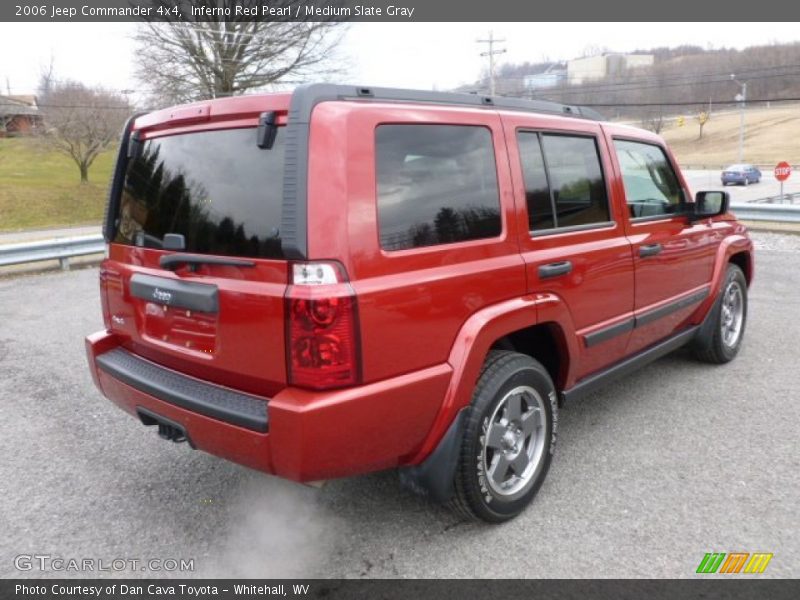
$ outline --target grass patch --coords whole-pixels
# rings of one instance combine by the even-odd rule
[[[99,155],[89,170],[89,184],[81,184],[78,167],[70,158],[47,147],[39,140],[32,138],[0,138],[0,231],[97,224],[102,220],[108,185],[114,160],[114,151],[109,150]]]
[[[800,106],[780,104],[770,108],[748,108],[745,112],[744,162],[768,165],[773,165],[782,160],[795,164],[800,163]],[[682,127],[671,127],[661,133],[682,165],[704,165],[719,167],[738,162],[739,126],[739,112],[728,109],[724,112],[712,113],[711,118],[705,126],[702,139],[698,140],[699,126],[692,116],[686,115],[686,124]]]

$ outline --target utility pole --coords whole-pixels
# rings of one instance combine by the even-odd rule
[[[495,39],[491,30],[488,39],[479,39],[475,41],[480,44],[488,44],[488,51],[479,53],[481,57],[488,56],[489,58],[489,69],[490,91],[490,95],[495,95],[496,89],[494,64],[494,56],[507,52],[505,48],[495,50],[495,44],[504,43],[506,39]]]
[[[735,100],[739,101],[740,115],[739,142],[738,157],[738,163],[743,162],[743,152],[744,138],[745,124],[744,120],[745,116],[744,111],[745,111],[747,94],[747,82],[741,82],[737,80],[735,74],[730,75],[732,81],[733,81],[741,87],[741,93],[736,95]]]

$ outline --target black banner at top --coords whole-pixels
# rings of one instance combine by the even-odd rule
[[[0,5],[0,21],[12,22],[83,21],[183,21],[187,22],[236,20],[393,22],[495,22],[596,21],[601,28],[602,22],[673,21],[777,21],[796,21],[800,16],[800,3],[777,0],[761,0],[757,6],[722,4],[715,0],[672,0],[668,2],[635,0],[572,0],[568,2],[556,2],[548,0],[4,0]],[[713,26],[709,31],[709,40],[713,40]]]

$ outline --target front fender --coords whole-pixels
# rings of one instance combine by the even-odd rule
[[[749,272],[745,273],[748,284],[752,281],[754,268],[752,240],[744,232],[726,236],[721,242],[717,250],[711,278],[710,294],[697,309],[691,321],[693,325],[703,321],[716,300],[723,284],[728,265],[733,255],[743,252],[747,253],[749,257]]]

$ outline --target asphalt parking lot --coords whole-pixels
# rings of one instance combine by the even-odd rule
[[[0,577],[43,576],[38,570],[19,572],[13,558],[24,553],[66,558],[123,559],[194,559],[195,571],[172,575],[266,577],[692,577],[705,552],[774,552],[774,557],[762,577],[800,576],[800,455],[798,451],[800,363],[800,237],[754,234],[759,247],[745,343],[738,360],[724,367],[703,366],[680,351],[576,404],[562,409],[558,449],[549,476],[532,506],[519,519],[499,527],[462,522],[448,512],[402,491],[393,472],[331,482],[321,490],[287,483],[160,439],[103,399],[94,388],[85,365],[83,336],[102,327],[95,269],[0,279],[0,483]],[[123,570],[110,576],[159,576],[163,573]],[[51,577],[78,573],[47,572]]]

